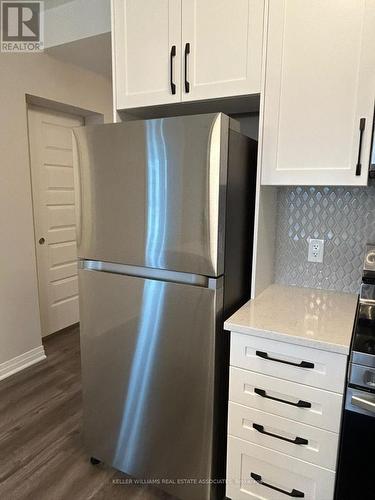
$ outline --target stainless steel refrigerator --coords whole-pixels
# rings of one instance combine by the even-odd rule
[[[77,162],[77,196],[79,275],[84,416],[84,436],[88,454],[134,477],[148,480],[182,500],[201,500],[222,498],[224,490],[220,480],[225,479],[226,443],[226,410],[228,395],[229,333],[223,331],[223,320],[250,297],[250,286],[257,143],[239,133],[238,123],[220,113],[83,127],[74,130],[75,155]]]

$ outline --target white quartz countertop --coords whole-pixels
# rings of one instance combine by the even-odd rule
[[[356,294],[339,293],[331,291],[278,285],[274,284],[263,291],[259,296],[245,304],[224,323],[225,330],[267,338],[343,354],[348,354],[349,352],[358,298]]]

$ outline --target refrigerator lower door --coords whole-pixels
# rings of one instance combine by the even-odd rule
[[[221,317],[222,293],[221,280],[212,280],[213,288],[143,278],[84,269],[79,269],[81,303],[81,336],[84,412],[84,432],[87,451],[94,457],[132,476],[152,481],[161,488],[184,500],[202,500],[215,498],[208,480],[215,475],[214,428],[215,353],[217,331]],[[187,480],[197,480],[197,484],[182,484]]]

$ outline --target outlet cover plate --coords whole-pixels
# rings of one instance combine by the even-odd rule
[[[308,261],[310,262],[321,263],[323,262],[324,252],[324,240],[320,239],[310,239],[308,243]]]

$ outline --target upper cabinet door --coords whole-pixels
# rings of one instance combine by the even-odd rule
[[[112,4],[113,14],[114,45],[113,50],[115,63],[116,101],[116,109],[123,109],[179,102],[181,98],[180,76],[181,72],[181,0],[113,0]]]
[[[366,185],[367,181],[374,105],[375,83],[375,0],[276,0],[269,3],[268,43],[267,48],[262,155],[262,184]]]
[[[260,92],[263,30],[264,0],[182,0],[182,101],[188,101],[257,93]]]

